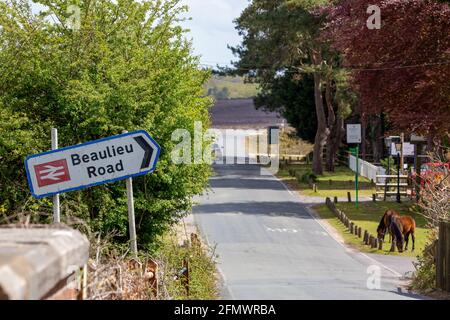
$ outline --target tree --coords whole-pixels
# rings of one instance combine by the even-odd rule
[[[177,16],[185,9],[178,6],[179,0],[155,1],[113,0],[91,1],[39,0],[46,9],[40,14],[33,13],[27,0],[15,0],[0,3],[0,144],[0,210],[9,215],[25,213],[35,216],[50,215],[51,207],[48,199],[38,200],[32,198],[27,186],[23,161],[26,155],[50,149],[50,127],[59,128],[61,146],[66,146],[121,133],[122,130],[147,129],[163,148],[156,171],[152,174],[134,179],[136,216],[139,245],[150,246],[158,235],[190,209],[193,195],[202,192],[209,174],[209,166],[205,164],[174,165],[169,156],[176,142],[171,140],[172,131],[182,127],[193,132],[194,120],[202,121],[206,130],[210,98],[203,98],[203,86],[210,73],[200,70],[197,58],[191,55],[190,43],[184,40],[182,29],[177,24]],[[76,217],[84,219],[94,231],[108,232],[114,229],[120,232],[116,240],[127,240],[127,225],[125,185],[122,181],[81,191],[64,194],[61,199],[64,218]],[[77,5],[81,13],[79,23],[67,24],[73,13],[68,5]],[[44,221],[36,216],[35,221]]]
[[[267,0],[253,0],[236,21],[237,29],[243,38],[242,45],[232,49],[234,54],[238,56],[240,60],[234,64],[237,71],[260,83],[266,90],[263,94],[267,98],[272,94],[270,90],[275,89],[279,77],[291,72],[296,73],[310,73],[314,84],[314,92],[313,96],[317,128],[314,141],[313,171],[317,174],[323,174],[322,157],[325,144],[329,144],[327,157],[328,169],[333,171],[335,154],[339,145],[343,130],[342,113],[339,109],[336,98],[338,91],[343,86],[336,86],[340,73],[337,68],[339,61],[334,52],[330,51],[328,45],[320,37],[321,29],[324,17],[316,8],[328,2],[319,0],[315,1],[303,0],[290,1],[284,0],[271,1]],[[329,132],[333,132],[333,140]]]
[[[315,134],[317,130],[317,123],[315,115],[314,92],[314,83],[311,75],[300,75],[289,72],[282,76],[276,77],[273,81],[262,86],[261,91],[255,99],[255,104],[257,108],[261,108],[270,111],[278,111],[285,117],[289,124],[295,128],[298,136],[303,139],[309,142],[314,142]]]
[[[358,93],[363,118],[375,115],[385,114],[393,129],[397,133],[402,131],[426,134],[432,137],[445,135],[449,131],[450,125],[450,55],[450,5],[429,0],[370,1],[366,0],[343,0],[329,7],[327,27],[325,33],[333,42],[333,46],[344,55],[344,65],[352,70],[353,86]],[[381,8],[382,27],[378,30],[370,30],[365,24],[369,16],[366,12],[368,6],[376,4]]]

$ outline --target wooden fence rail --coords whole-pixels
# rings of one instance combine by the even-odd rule
[[[437,249],[436,270],[436,284],[439,289],[450,292],[450,221],[441,221],[439,225],[439,236]]]

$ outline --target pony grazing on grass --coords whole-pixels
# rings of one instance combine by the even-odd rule
[[[405,242],[405,251],[408,250],[409,237],[411,234],[412,242],[412,252],[415,248],[415,234],[416,222],[412,217],[408,216],[401,216],[396,210],[390,209],[385,212],[379,224],[377,229],[378,239],[384,240],[386,231],[388,231],[392,238],[391,252],[395,251],[394,242],[397,243],[397,247],[399,252],[403,252],[403,242]]]

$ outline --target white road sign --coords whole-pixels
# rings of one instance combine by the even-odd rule
[[[361,124],[347,124],[347,143],[361,143]]]
[[[404,142],[403,145],[403,156],[406,157],[411,157],[415,155],[415,148],[414,144],[408,143],[409,142]],[[391,143],[391,154],[392,156],[396,156],[398,152],[396,150],[395,143]]]
[[[160,152],[160,147],[146,131],[140,130],[89,142],[29,156],[25,161],[27,176],[30,189],[33,196],[40,198],[99,185],[149,173],[155,170]]]

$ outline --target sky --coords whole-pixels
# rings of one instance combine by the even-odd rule
[[[187,37],[193,40],[194,54],[201,56],[200,60],[202,64],[210,65],[214,66],[218,64],[222,66],[229,65],[231,60],[236,60],[226,45],[236,46],[241,40],[234,27],[233,20],[238,17],[244,8],[248,6],[249,0],[183,0],[182,3],[189,6],[189,12],[186,14],[193,19],[185,22],[181,25],[190,30]]]

